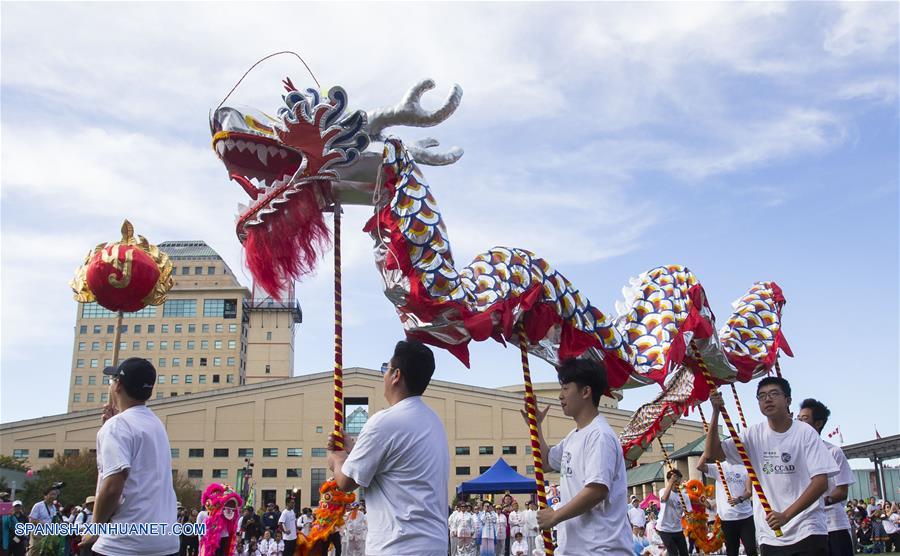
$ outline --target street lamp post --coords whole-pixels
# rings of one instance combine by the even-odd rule
[[[241,495],[246,505],[250,492],[250,480],[252,477],[253,464],[249,457],[244,459],[245,465],[243,469],[243,483],[241,487]]]

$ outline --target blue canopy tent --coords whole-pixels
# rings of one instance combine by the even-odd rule
[[[499,458],[495,464],[481,475],[475,479],[461,483],[457,488],[457,494],[469,493],[486,494],[507,492],[514,493],[534,493],[537,488],[535,480],[519,474],[508,465],[503,458]]]

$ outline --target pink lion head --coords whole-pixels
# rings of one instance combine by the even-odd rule
[[[236,534],[240,510],[243,505],[243,501],[240,495],[233,491],[229,485],[213,483],[206,488],[201,498],[202,507],[208,512],[206,523],[206,532],[201,541],[201,554],[215,554],[219,546],[223,530],[230,538],[230,546],[228,554],[233,554],[238,538]]]

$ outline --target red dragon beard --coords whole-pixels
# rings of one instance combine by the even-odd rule
[[[289,197],[285,203],[279,205],[277,211],[265,215],[262,224],[246,227],[247,234],[244,244],[246,264],[255,282],[275,299],[280,299],[291,283],[313,273],[320,256],[331,244],[330,232],[325,222],[316,190],[318,184],[303,188]]]

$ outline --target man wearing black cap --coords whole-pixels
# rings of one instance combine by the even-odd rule
[[[104,423],[97,435],[98,482],[95,499],[93,519],[94,523],[129,524],[158,523],[168,524],[168,534],[136,536],[117,535],[83,536],[82,546],[92,546],[94,553],[106,556],[170,556],[179,552],[179,537],[171,534],[171,528],[177,521],[177,503],[172,483],[170,446],[164,425],[144,403],[151,397],[156,378],[155,367],[145,359],[132,357],[113,367],[106,368],[103,373],[110,376],[109,394],[110,404],[104,411]]]

